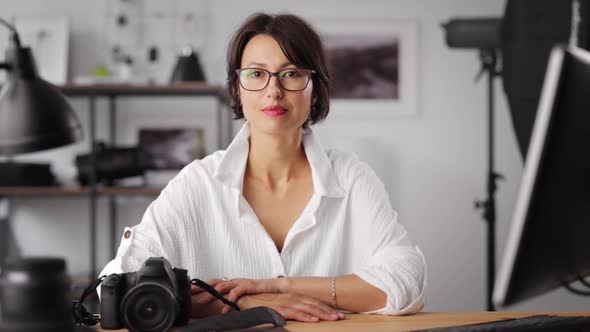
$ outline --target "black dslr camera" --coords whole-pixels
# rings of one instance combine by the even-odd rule
[[[163,257],[149,258],[137,272],[110,275],[102,282],[101,295],[101,328],[106,329],[120,329],[127,328],[130,332],[151,331],[166,331],[174,325],[178,326],[188,324],[191,310],[191,282],[188,276],[187,270],[172,268],[171,264]]]
[[[72,301],[72,312],[75,323],[92,326],[101,321],[101,327],[106,330],[127,328],[131,332],[165,332],[174,325],[179,326],[189,324],[181,331],[220,331],[241,329],[271,323],[275,326],[284,326],[287,320],[279,313],[269,307],[256,307],[241,311],[237,304],[228,300],[212,286],[197,278],[190,280],[186,270],[175,268],[163,257],[147,259],[138,272],[103,276],[92,282],[80,296],[80,301]],[[223,303],[232,307],[235,311],[225,314],[198,319],[189,323],[191,309],[191,285],[195,285],[204,289]],[[93,314],[87,311],[83,304],[84,300],[94,291],[102,281],[100,315]],[[2,325],[0,320],[0,332],[3,332]],[[31,332],[29,328],[22,332]],[[23,314],[23,319],[29,316]],[[50,328],[51,332],[58,330]],[[60,332],[69,330],[59,329]]]

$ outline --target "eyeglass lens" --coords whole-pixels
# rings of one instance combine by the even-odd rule
[[[307,85],[311,75],[311,71],[297,68],[291,68],[278,72],[277,74],[281,87],[286,90],[295,91],[303,90]],[[240,82],[243,88],[247,90],[263,90],[268,84],[272,75],[269,71],[258,68],[246,68],[240,70],[239,75]]]

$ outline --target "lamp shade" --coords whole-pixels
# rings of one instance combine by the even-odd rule
[[[205,77],[197,54],[193,49],[189,47],[184,47],[181,53],[178,57],[177,62],[174,68],[171,79],[171,83],[183,82],[196,81],[205,81]]]
[[[7,74],[7,81],[0,91],[0,155],[10,155],[50,149],[73,143],[82,139],[83,134],[80,122],[64,96],[59,89],[39,76],[31,50],[27,47],[10,47],[6,53],[6,62],[9,67]]]

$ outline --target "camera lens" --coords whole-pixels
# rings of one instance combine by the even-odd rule
[[[126,327],[132,332],[160,332],[167,331],[173,324],[179,309],[179,305],[174,294],[171,290],[157,283],[151,282],[143,282],[130,290],[123,298],[121,302],[122,318]]]
[[[99,182],[106,180],[110,181],[129,177],[143,175],[147,167],[146,152],[140,147],[107,147],[102,143],[98,143],[96,149],[95,163],[96,181]],[[75,162],[78,169],[78,180],[83,186],[89,183],[92,170],[91,165],[91,154],[85,154],[76,156]]]
[[[73,331],[74,326],[70,311],[68,294],[70,286],[70,282],[65,272],[65,260],[58,258],[27,258],[8,263],[3,270],[0,280],[0,331],[52,332],[57,331]]]

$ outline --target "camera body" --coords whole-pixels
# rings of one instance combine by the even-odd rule
[[[166,331],[174,325],[178,326],[187,324],[189,320],[191,311],[191,282],[188,276],[187,270],[173,268],[168,260],[162,257],[152,257],[145,261],[140,270],[131,273],[111,274],[102,282],[101,291],[101,328],[106,329],[120,329],[127,328],[130,332],[148,331],[153,332]]]

